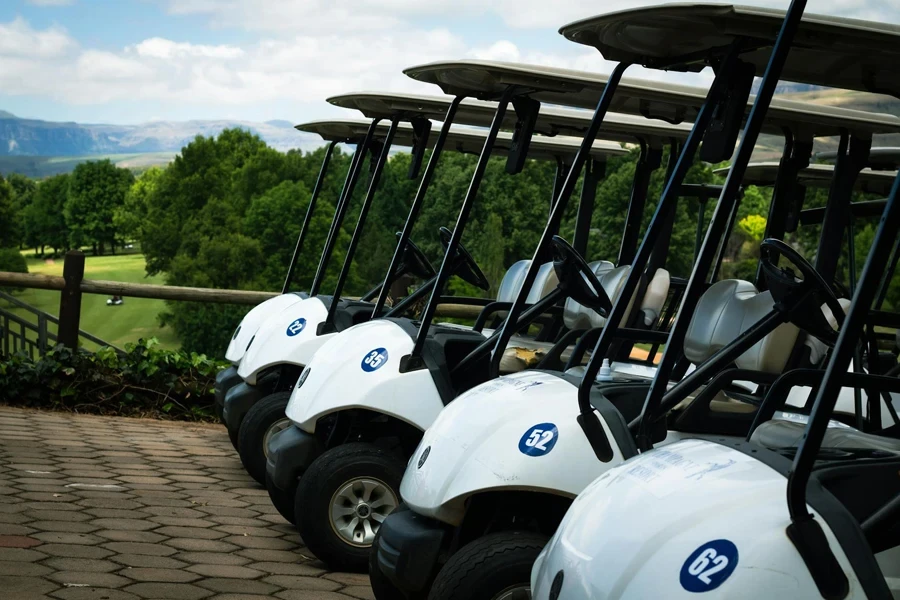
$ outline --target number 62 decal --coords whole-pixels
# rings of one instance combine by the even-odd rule
[[[723,538],[705,543],[694,551],[683,564],[680,575],[680,582],[683,588],[689,592],[700,593],[715,589],[721,585],[736,569],[739,557],[737,547],[730,541]]]
[[[542,456],[550,452],[554,447],[559,436],[558,430],[555,424],[551,423],[542,423],[533,426],[527,430],[520,440],[518,445],[519,451],[528,456]]]

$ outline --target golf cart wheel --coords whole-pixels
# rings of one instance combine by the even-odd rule
[[[369,554],[369,578],[371,587],[376,600],[426,600],[427,596],[427,590],[415,593],[406,593],[395,586],[382,572],[378,564],[377,557],[377,550],[380,533],[376,533],[373,549]],[[404,510],[403,505],[397,510]]]
[[[399,504],[399,489],[406,462],[400,457],[374,445],[365,443],[352,443],[333,448],[316,459],[303,475],[298,486],[294,509],[300,534],[309,550],[332,569],[366,573],[371,546],[382,522]]]
[[[226,428],[230,442],[236,451],[239,451],[239,430],[228,428],[226,424]]]
[[[437,575],[428,600],[512,600],[520,598],[530,598],[530,577],[533,564],[549,538],[536,533],[511,531],[487,535],[465,546],[450,558]]]
[[[262,485],[265,485],[267,450],[268,442],[272,435],[291,425],[290,420],[286,417],[285,412],[290,396],[290,392],[278,392],[265,397],[251,407],[240,425],[238,449],[241,461],[250,476]]]
[[[281,490],[272,482],[268,472],[265,477],[265,485],[271,502],[278,512],[283,517],[290,523],[296,525],[294,509],[294,501],[296,493],[296,485],[288,490]]]

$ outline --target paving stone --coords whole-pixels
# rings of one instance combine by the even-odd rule
[[[150,531],[110,530],[96,531],[96,535],[112,541],[155,543],[165,540],[166,537]]]
[[[224,538],[227,534],[211,528],[213,524],[209,523],[209,528],[205,527],[189,527],[167,526],[160,527],[154,532],[167,536],[175,538],[185,538],[209,540]]]
[[[78,502],[79,505],[92,508],[130,510],[141,509],[145,506],[143,504],[127,498],[102,498],[87,498]]]
[[[43,562],[43,564],[58,571],[93,572],[98,572],[102,573],[115,571],[121,567],[115,563],[108,560],[54,557]]]
[[[50,575],[49,578],[64,585],[68,584],[83,585],[94,587],[119,588],[132,583],[129,579],[112,573],[94,572],[85,572],[61,571]]]
[[[29,562],[38,561],[47,558],[47,554],[34,550],[19,548],[0,548],[0,561],[14,561]]]
[[[181,552],[173,557],[194,564],[232,565],[244,565],[250,562],[250,559],[243,557],[233,553],[211,552]]]
[[[116,554],[108,559],[129,567],[153,568],[162,569],[179,569],[187,567],[188,564],[170,557],[142,555],[136,554]]]
[[[86,521],[92,519],[91,515],[82,512],[55,510],[33,510],[29,508],[26,515],[36,520],[47,521],[51,520],[71,522],[72,521]],[[29,505],[21,505],[27,508]]]
[[[297,547],[298,544],[280,539],[266,538],[247,536],[230,536],[223,538],[222,541],[231,543],[244,548],[280,550],[289,550]]]
[[[124,588],[125,591],[146,599],[187,600],[198,600],[213,595],[213,591],[198,587],[192,584],[180,583],[170,583],[142,582]]]
[[[73,532],[41,532],[31,536],[43,542],[50,543],[69,544],[96,545],[102,543],[104,539],[95,535]]]
[[[215,529],[232,535],[256,537],[278,537],[282,535],[282,533],[274,528],[264,527],[253,527],[233,525],[217,526]]]
[[[64,588],[53,593],[52,597],[61,600],[141,600],[140,597],[120,590],[106,588],[88,587],[75,587],[71,588]]]
[[[367,586],[350,586],[342,589],[341,593],[348,596],[362,600],[376,600],[371,587]]]
[[[100,518],[93,521],[93,525],[106,529],[120,530],[143,531],[155,528],[158,524],[146,520],[130,518]]]
[[[312,590],[308,591],[304,590],[287,590],[276,593],[274,597],[284,600],[348,600],[348,596],[335,592],[327,592]]]
[[[325,591],[335,591],[339,589],[343,586],[337,582],[322,578],[284,575],[271,575],[261,580],[281,588],[294,588]]]
[[[220,578],[249,579],[254,579],[265,575],[262,571],[246,567],[234,565],[201,564],[190,566],[187,570],[202,576]]]
[[[174,553],[174,549],[162,544],[131,542],[111,542],[104,545],[104,547],[113,553],[120,554],[135,554],[151,556],[168,556]]]
[[[230,552],[239,550],[238,546],[219,540],[212,540],[188,538],[176,538],[165,541],[164,544],[168,545],[180,550],[190,551],[211,552]]]
[[[271,594],[279,591],[279,587],[262,581],[224,578],[205,578],[197,581],[197,585],[216,592],[227,593],[262,594],[260,595]]]
[[[26,535],[0,535],[0,548],[30,548],[42,544],[42,540]]]
[[[369,586],[369,577],[367,573],[329,573],[323,576],[326,578],[335,581],[343,585],[350,586]]]
[[[5,598],[14,599],[18,600],[43,598],[60,586],[56,583],[52,582],[40,577],[16,576],[4,576],[2,583],[2,591]]]
[[[189,572],[184,570],[168,568],[136,567],[127,569],[121,572],[132,580],[144,582],[157,582],[188,583],[200,579],[200,575],[195,573]]]
[[[201,519],[209,516],[205,513],[191,508],[184,507],[164,506],[151,505],[144,508],[142,511],[158,517],[178,518]],[[209,520],[214,520],[211,516]]]
[[[308,563],[290,562],[255,562],[246,566],[262,571],[266,573],[277,575],[285,575],[317,577],[327,572],[326,570],[312,565]]]
[[[51,568],[35,562],[32,563],[17,561],[4,560],[0,562],[0,588],[2,588],[2,579],[6,576],[43,576],[52,572]]]
[[[62,557],[85,558],[102,559],[114,553],[112,551],[98,546],[90,546],[75,544],[41,544],[40,551],[48,555]]]
[[[280,562],[297,563],[301,558],[297,553],[280,550],[260,549],[246,549],[237,553],[254,561],[269,562]]]
[[[31,521],[27,526],[36,530],[65,532],[82,533],[90,533],[96,531],[98,528],[90,523],[61,521]]]

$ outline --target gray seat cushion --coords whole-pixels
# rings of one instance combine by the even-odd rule
[[[864,433],[856,429],[840,424],[832,423],[827,430],[821,447],[826,448],[853,450],[875,450],[888,452],[900,455],[900,440]],[[770,449],[785,449],[798,447],[806,427],[805,423],[775,419],[762,424],[756,429],[751,437],[751,442]]]

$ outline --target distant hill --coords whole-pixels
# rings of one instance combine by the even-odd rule
[[[215,135],[224,129],[239,127],[253,132],[261,137],[271,146],[280,150],[315,147],[321,144],[317,137],[294,130],[292,122],[275,120],[262,123],[234,120],[156,121],[135,125],[82,124],[71,122],[57,122],[19,118],[9,112],[0,110],[0,156],[68,156],[160,152],[176,152],[197,135]]]

